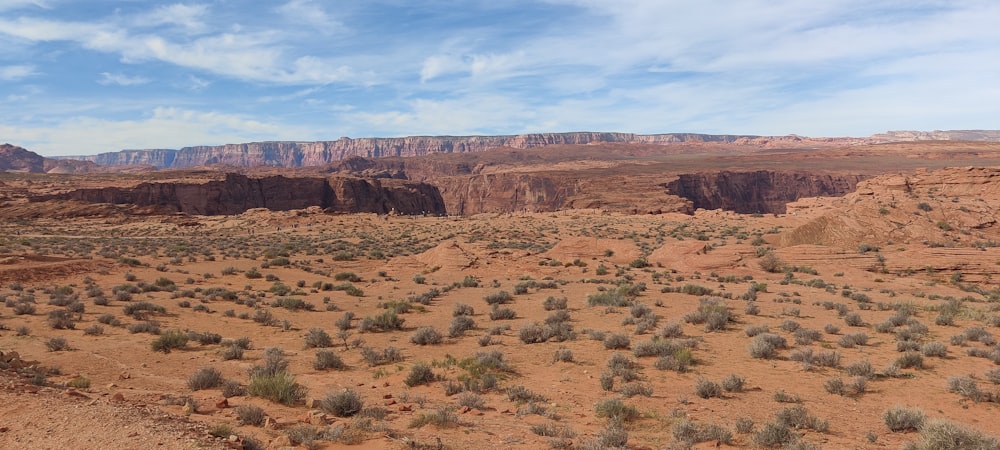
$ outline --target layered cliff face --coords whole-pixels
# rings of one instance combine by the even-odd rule
[[[725,171],[714,173],[682,174],[675,180],[663,185],[670,193],[689,199],[695,208],[728,210],[740,213],[785,213],[787,203],[806,197],[831,196],[840,196],[854,191],[859,181],[868,177],[861,175],[840,175],[767,171],[761,170],[749,172],[735,172]]]
[[[236,174],[227,174],[225,179],[200,183],[165,182],[161,183],[143,183],[130,188],[115,187],[79,189],[60,194],[33,197],[31,201],[74,200],[93,203],[127,204],[199,215],[217,215],[238,214],[253,208],[265,208],[273,210],[291,210],[317,206],[339,212],[366,212],[387,213],[393,210],[405,214],[418,214],[423,213],[442,214],[446,213],[444,202],[435,187],[420,183],[342,178],[291,178],[280,176],[253,178]]]
[[[320,166],[353,157],[377,158],[388,157],[412,157],[438,153],[462,153],[479,152],[499,148],[527,149],[555,145],[576,145],[600,143],[626,143],[664,145],[684,143],[719,143],[761,147],[811,145],[821,145],[835,142],[844,143],[842,139],[815,139],[792,136],[769,137],[736,135],[669,134],[641,135],[622,133],[577,132],[573,133],[546,133],[499,136],[425,136],[390,138],[341,138],[335,141],[301,142],[260,142],[214,146],[198,146],[179,149],[129,150],[73,158],[92,161],[102,165],[132,165],[147,164],[162,168],[179,168],[215,164],[231,165],[239,167],[262,166],[287,167]]]

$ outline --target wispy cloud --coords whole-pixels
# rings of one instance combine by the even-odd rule
[[[292,0],[276,8],[278,12],[290,22],[300,24],[305,24],[322,33],[327,34],[342,30],[344,27],[343,23],[330,17],[319,3],[309,0]]]
[[[132,86],[145,84],[151,81],[149,79],[139,76],[128,76],[123,74],[115,73],[103,72],[100,79],[98,80],[98,84],[107,85]]]
[[[35,65],[26,64],[22,65],[0,66],[0,80],[9,81],[14,81],[23,79],[32,76],[36,74],[36,69]]]

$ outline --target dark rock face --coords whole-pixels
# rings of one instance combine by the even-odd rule
[[[686,198],[692,202],[695,208],[728,210],[740,213],[786,213],[786,203],[806,197],[827,196],[841,196],[855,190],[857,183],[867,177],[863,175],[839,175],[766,171],[762,170],[750,172],[724,172],[680,175],[677,180],[664,184],[670,193]]]
[[[37,154],[20,147],[8,144],[4,144],[0,146],[0,171],[11,171],[35,173],[44,173],[45,158]]]
[[[32,201],[61,200],[75,200],[92,203],[130,204],[143,207],[154,207],[162,210],[202,215],[219,215],[238,214],[253,208],[265,208],[273,210],[290,210],[318,206],[332,211],[353,213],[362,212],[387,213],[394,210],[402,214],[446,214],[444,203],[438,189],[428,184],[348,178],[292,178],[280,176],[253,178],[236,174],[227,174],[224,180],[201,183],[143,183],[131,188],[113,187],[75,190],[62,194],[34,197]]]

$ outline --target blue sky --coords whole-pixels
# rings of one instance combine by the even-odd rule
[[[173,148],[266,140],[333,140],[343,136],[455,135],[579,131],[666,132],[830,136],[862,136],[893,129],[1000,129],[1000,2],[993,0],[485,0],[346,0],[204,1],[0,0],[0,139],[46,155],[91,154],[130,148]]]

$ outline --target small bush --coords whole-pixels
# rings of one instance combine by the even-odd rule
[[[346,365],[340,357],[330,350],[318,350],[316,353],[316,357],[313,364],[313,368],[316,370],[327,370],[331,369],[338,370],[342,370],[346,369]]]
[[[247,404],[243,404],[236,407],[235,410],[238,420],[241,425],[256,426],[261,426],[264,424],[266,416],[265,412],[262,407]]]
[[[227,380],[222,383],[221,388],[221,393],[225,398],[229,398],[238,396],[242,396],[246,394],[246,388],[236,380]]]
[[[306,333],[305,340],[306,348],[327,348],[332,346],[332,338],[326,331],[321,328],[312,328]]]
[[[450,337],[458,337],[463,335],[465,331],[470,330],[475,328],[475,321],[467,315],[459,315],[454,317],[449,327],[448,333]],[[471,313],[471,306],[470,308],[470,315]]]
[[[281,371],[273,374],[262,373],[257,375],[251,376],[247,391],[250,395],[264,398],[279,403],[291,406],[303,400],[307,392],[306,388],[296,382],[294,376],[285,371]]]
[[[411,342],[418,345],[432,345],[441,344],[443,337],[437,330],[432,327],[420,327],[410,337]]]
[[[1000,448],[1000,440],[994,437],[985,435],[979,432],[957,424],[943,420],[930,420],[920,430],[920,440],[913,446],[917,450],[961,450],[970,449],[983,450]]]
[[[772,398],[779,403],[801,403],[801,398],[797,395],[785,392],[782,388],[781,390],[776,391]]]
[[[163,351],[164,353],[168,353],[174,349],[180,349],[185,348],[188,340],[187,333],[179,330],[168,330],[162,334],[152,342],[151,346],[153,351]]]
[[[189,388],[196,391],[199,390],[214,388],[220,386],[223,381],[222,373],[217,369],[210,367],[205,367],[200,369],[199,369],[190,375],[187,381]]]
[[[561,347],[555,351],[553,358],[553,362],[573,362],[573,354],[571,350],[565,347]]]
[[[627,349],[630,345],[630,339],[628,335],[622,334],[614,333],[606,336],[603,342],[605,349]]]
[[[490,320],[512,320],[517,317],[517,313],[513,309],[505,307],[499,307],[494,304],[489,313]]]
[[[883,420],[886,425],[891,431],[896,432],[912,430],[916,431],[923,427],[925,421],[925,417],[923,412],[917,409],[908,409],[898,405],[883,412]]]
[[[363,407],[363,401],[360,394],[349,388],[342,391],[334,393],[328,393],[320,402],[320,409],[337,417],[350,417],[360,412]]]
[[[428,411],[424,411],[413,418],[409,424],[409,428],[419,428],[429,424],[433,425],[440,428],[444,428],[453,427],[459,424],[458,418],[452,409],[443,407]]]
[[[69,350],[71,349],[67,339],[62,337],[53,337],[46,340],[45,345],[49,351],[54,352]]]
[[[754,435],[753,442],[759,446],[772,448],[773,447],[783,446],[797,440],[797,435],[792,432],[791,428],[784,424],[778,423],[773,423],[769,422],[757,433]]]
[[[967,377],[950,377],[948,380],[948,388],[949,392],[956,393],[975,402],[978,402],[988,398],[988,394],[983,393],[974,379]]]
[[[435,381],[436,377],[429,364],[423,363],[417,363],[412,366],[411,367],[410,371],[404,381],[405,385],[412,387],[414,386],[428,384]]]
[[[736,374],[732,374],[723,379],[721,384],[722,388],[727,392],[742,392],[745,384],[746,379]]]
[[[543,303],[543,307],[546,311],[559,310],[565,310],[567,307],[567,298],[565,297],[557,298],[550,295]]]
[[[924,362],[923,357],[920,353],[912,352],[908,352],[901,356],[895,361],[895,365],[902,369],[913,368],[918,369],[922,369]]]
[[[452,313],[454,317],[465,316],[470,316],[474,315],[474,309],[472,306],[462,303],[456,303],[453,308],[453,313]]]
[[[944,358],[947,354],[947,345],[941,342],[934,341],[926,343],[920,348],[921,353],[925,356],[930,357],[939,357]]]
[[[695,391],[696,395],[704,399],[715,397],[722,397],[722,387],[717,383],[701,378],[696,382]]]
[[[597,417],[610,419],[619,422],[627,422],[639,417],[639,411],[633,406],[625,404],[620,398],[610,398],[598,402],[595,406],[595,410]]]
[[[75,322],[72,317],[72,313],[66,310],[60,309],[48,312],[48,323],[52,329],[75,329]]]
[[[511,294],[505,291],[499,291],[499,292],[487,295],[488,296],[483,297],[487,304],[492,305],[502,304],[509,303],[513,298]]]
[[[859,327],[864,325],[864,322],[860,314],[856,312],[850,312],[845,315],[844,318],[845,323],[849,326]]]

